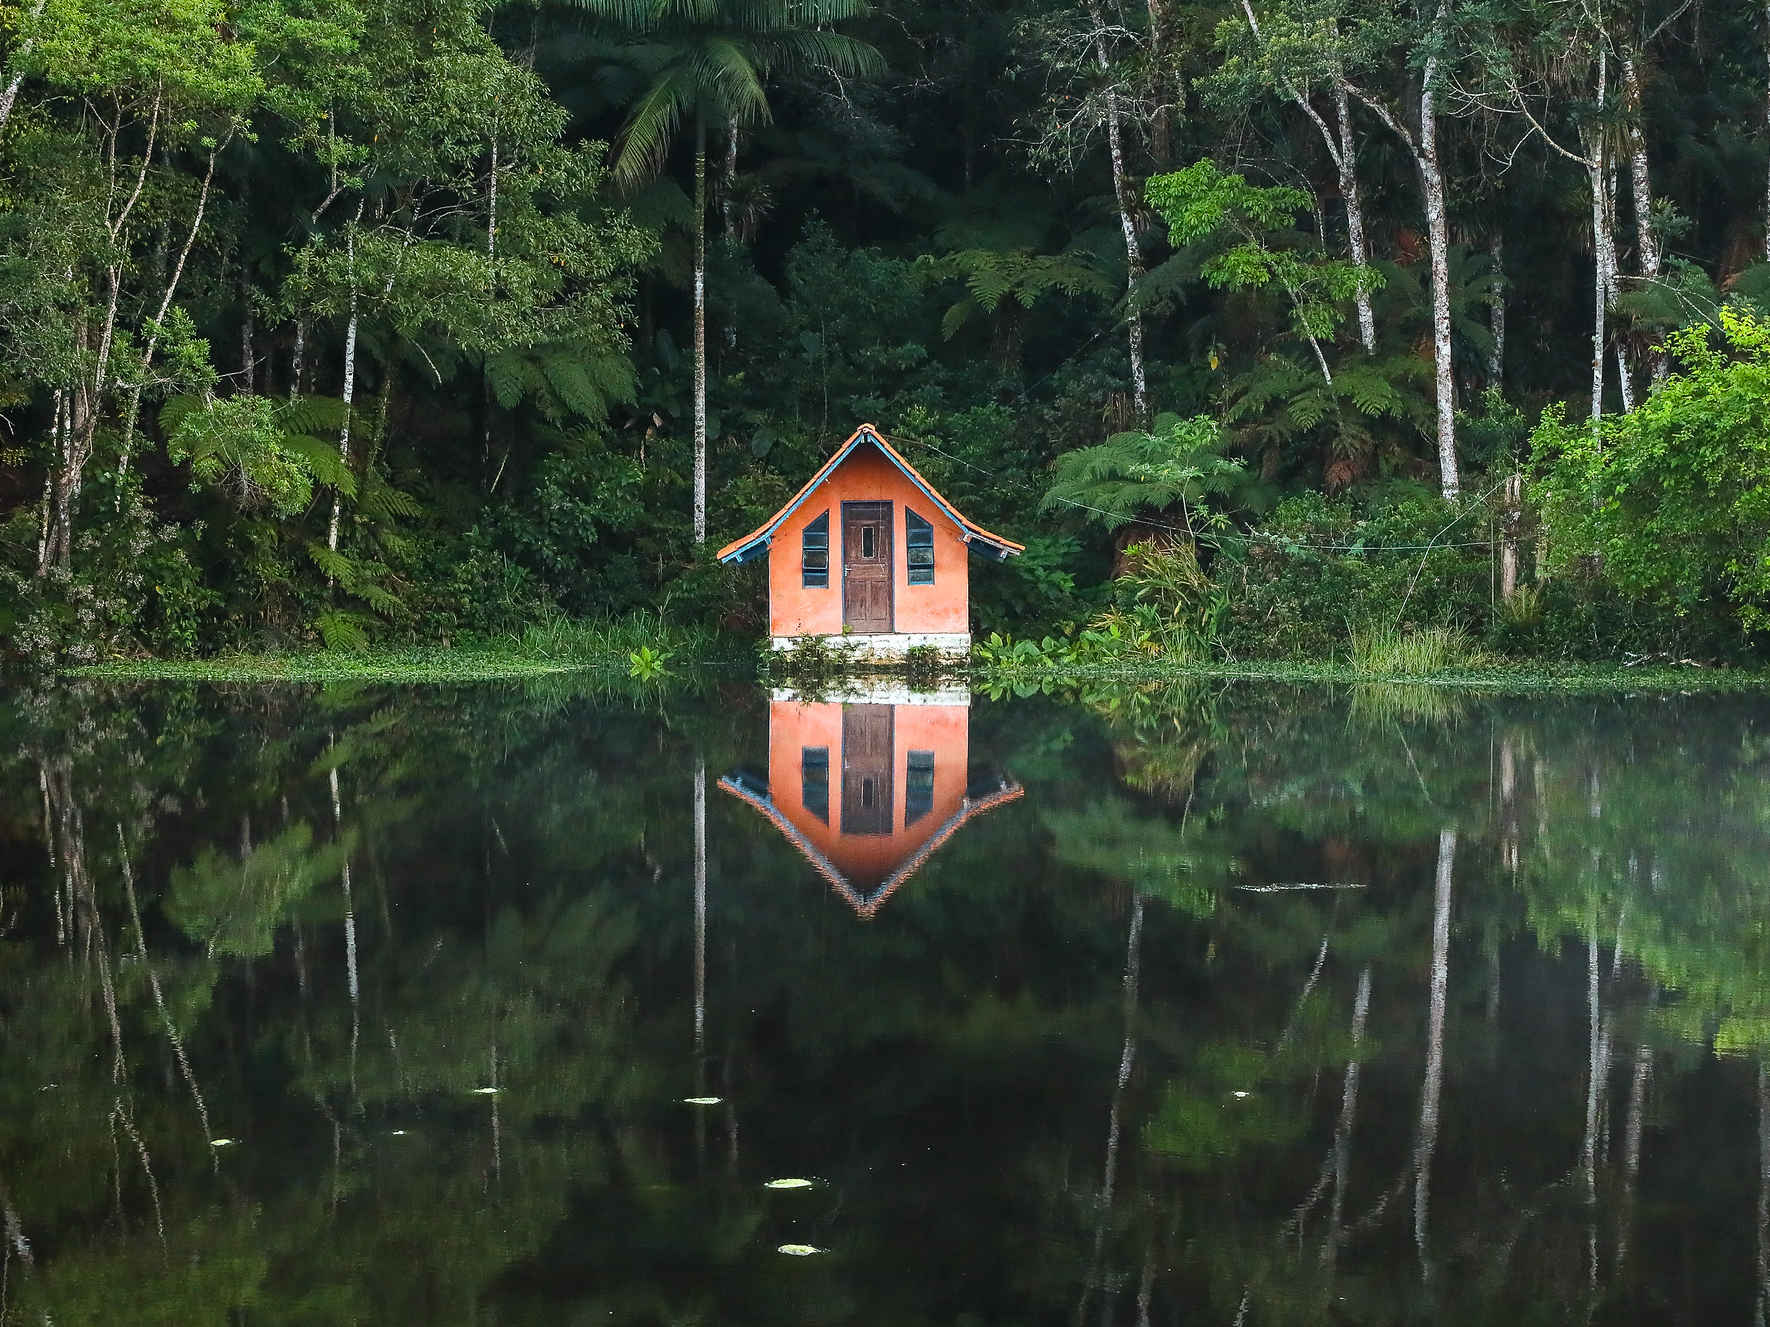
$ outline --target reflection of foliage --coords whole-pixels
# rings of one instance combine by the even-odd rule
[[[202,944],[210,955],[237,958],[263,957],[272,951],[277,930],[287,922],[291,909],[311,892],[318,882],[336,874],[344,853],[334,844],[314,848],[310,826],[298,822],[273,839],[256,846],[242,862],[211,846],[203,849],[189,867],[174,868],[164,912],[193,941]]]
[[[1159,817],[1139,817],[1122,800],[1101,800],[1078,812],[1053,811],[1044,816],[1047,828],[1052,832],[1054,856],[1066,864],[1124,882],[1137,892],[1162,899],[1193,916],[1209,916],[1216,907],[1216,891],[1233,871],[1233,859],[1224,845],[1202,822],[1189,830]]]

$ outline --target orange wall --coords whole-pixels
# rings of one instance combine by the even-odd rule
[[[769,797],[776,807],[846,876],[861,889],[872,889],[895,871],[960,809],[968,782],[968,706],[902,705],[894,707],[893,773],[894,799],[891,835],[841,835],[842,704],[773,701],[770,714]],[[801,765],[802,747],[828,747],[830,763],[829,824],[807,811],[802,802]],[[912,826],[905,827],[909,754],[913,750],[934,752],[934,783],[932,809]]]
[[[875,446],[863,444],[776,529],[769,547],[770,631],[772,636],[840,635],[843,625],[841,569],[841,503],[845,501],[891,501],[894,505],[894,629],[898,632],[968,633],[968,549],[957,526]],[[908,585],[904,509],[906,504],[934,526],[935,584],[913,586]],[[830,514],[830,585],[826,588],[805,588],[802,583],[802,534],[804,527],[826,511]]]

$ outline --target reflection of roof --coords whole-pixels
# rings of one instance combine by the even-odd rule
[[[853,885],[771,800],[764,787],[758,788],[755,780],[740,775],[722,777],[718,786],[760,810],[817,869],[860,917],[870,920],[896,889],[915,873],[938,848],[970,819],[1023,796],[1022,786],[1004,777],[999,779],[995,790],[974,797],[968,792],[957,811],[931,835],[921,846],[871,893],[863,893]]]
[[[818,487],[828,479],[842,462],[863,442],[872,442],[892,462],[934,503],[959,526],[967,543],[980,543],[990,548],[1001,559],[1024,551],[1024,546],[990,532],[968,520],[933,488],[870,424],[862,424],[838,450],[784,507],[756,530],[719,550],[717,557],[720,562],[744,562],[764,549],[778,526]]]

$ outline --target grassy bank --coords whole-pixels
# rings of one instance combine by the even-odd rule
[[[125,659],[78,666],[66,670],[70,675],[91,678],[225,682],[314,682],[369,681],[408,683],[446,683],[544,676],[573,672],[602,671],[653,679],[729,656],[742,658],[742,649],[705,628],[676,626],[649,614],[613,621],[575,621],[561,619],[531,626],[519,635],[452,646],[240,654],[188,660]]]
[[[984,689],[1049,689],[1110,683],[1160,682],[1187,678],[1362,686],[1445,688],[1505,694],[1566,694],[1770,691],[1770,673],[1694,666],[1552,665],[1525,660],[1410,672],[1367,670],[1342,661],[1183,662],[1158,658],[1147,662],[1119,661],[1110,664],[1044,669],[985,668],[973,674],[973,680]]]
[[[69,668],[69,676],[147,681],[452,683],[595,672],[654,681],[722,665],[740,673],[754,666],[750,644],[702,628],[681,627],[644,615],[611,622],[550,621],[504,639],[450,646],[244,654],[194,660],[118,660]],[[1123,655],[1086,661],[1041,653],[987,657],[962,670],[930,673],[924,665],[908,670],[911,678],[965,677],[980,692],[1028,693],[1194,679],[1347,685],[1404,685],[1509,694],[1551,694],[1770,690],[1770,673],[1683,664],[1566,664],[1461,656],[1455,649],[1377,648],[1365,641],[1345,657],[1321,661],[1184,660],[1173,655]],[[779,680],[830,682],[863,674],[830,661],[811,678],[786,669]]]

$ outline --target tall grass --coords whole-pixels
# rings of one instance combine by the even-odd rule
[[[631,655],[648,648],[661,656],[682,659],[703,658],[715,652],[717,633],[705,626],[671,623],[655,612],[637,612],[622,618],[573,619],[563,614],[552,615],[511,636],[508,645],[499,645],[521,658],[586,664],[617,663],[625,667]]]
[[[1352,628],[1350,639],[1350,663],[1356,673],[1386,677],[1418,677],[1466,669],[1480,662],[1470,639],[1460,628],[1434,627],[1404,631],[1391,626],[1367,625]]]
[[[647,676],[670,676],[716,655],[720,638],[708,627],[670,623],[653,611],[616,619],[576,619],[554,615],[507,636],[451,646],[370,646],[360,649],[321,649],[287,653],[241,654],[198,660],[121,660],[71,669],[78,675],[126,679],[212,681],[372,681],[395,682],[460,681],[528,677],[570,672],[612,672],[625,678],[638,651],[647,648],[658,665]]]

